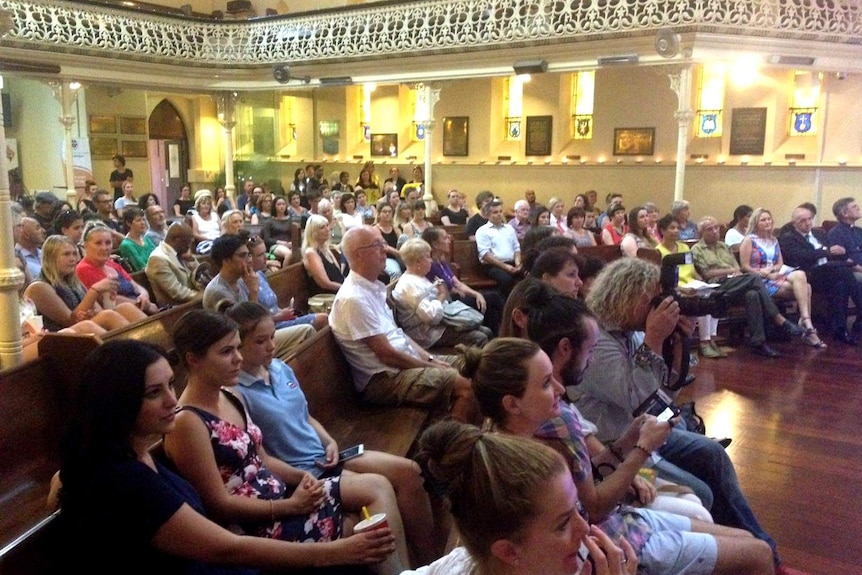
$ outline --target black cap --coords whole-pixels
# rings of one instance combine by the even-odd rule
[[[35,203],[50,203],[52,204],[59,200],[53,193],[45,191],[35,194]]]

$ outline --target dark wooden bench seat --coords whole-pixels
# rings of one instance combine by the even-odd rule
[[[459,240],[453,238],[451,243],[452,249],[450,260],[454,271],[458,274],[458,278],[465,284],[472,288],[477,290],[492,289],[496,287],[496,281],[488,276],[483,266],[478,259],[478,249],[475,239],[469,239]]]
[[[429,420],[431,413],[428,409],[416,407],[383,407],[363,404],[354,386],[349,365],[328,325],[297,348],[287,362],[295,372],[308,401],[310,414],[317,419],[343,448],[358,443],[364,443],[366,448],[406,456],[412,453],[412,447],[419,434]]]

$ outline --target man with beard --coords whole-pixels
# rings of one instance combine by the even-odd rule
[[[674,398],[678,364],[682,356],[682,338],[690,336],[693,328],[691,319],[680,315],[679,304],[670,296],[658,299],[660,292],[660,271],[658,266],[637,258],[623,258],[609,264],[599,275],[585,303],[598,319],[599,335],[589,363],[584,370],[578,388],[582,393],[576,404],[583,415],[597,426],[597,438],[603,441],[623,436],[634,419],[633,412],[659,388]],[[719,443],[702,435],[685,430],[678,425],[672,431],[667,442],[656,452],[662,457],[653,464],[660,477],[695,488],[696,493],[711,511],[716,523],[744,529],[768,544],[772,549],[777,575],[787,575],[798,572],[782,565],[774,541],[760,525],[740,488],[733,464]],[[540,326],[534,317],[541,302],[534,302],[529,312],[528,333],[547,337],[548,328]],[[661,350],[666,339],[672,340],[675,359],[671,370],[656,350]],[[570,323],[568,318],[549,314],[545,325]]]

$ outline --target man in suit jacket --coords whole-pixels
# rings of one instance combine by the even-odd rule
[[[862,327],[862,322],[856,321],[850,334],[847,329],[848,298],[852,298],[858,309],[862,309],[862,291],[856,281],[852,271],[852,261],[848,260],[844,247],[837,245],[829,246],[824,231],[813,229],[813,214],[808,208],[800,206],[795,209],[790,223],[782,227],[779,237],[779,243],[785,264],[805,271],[813,291],[825,293],[829,306],[829,314],[830,328],[835,339],[846,344],[855,346]]]
[[[201,293],[194,280],[194,270],[197,264],[193,260],[187,261],[183,257],[189,250],[193,237],[191,228],[183,222],[176,222],[170,226],[164,239],[149,256],[146,268],[146,274],[155,294],[159,305],[171,304],[175,305],[183,303],[199,297]]]

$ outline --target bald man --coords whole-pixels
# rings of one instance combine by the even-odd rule
[[[153,251],[148,258],[146,268],[146,274],[155,294],[159,305],[175,305],[187,302],[199,297],[201,293],[194,280],[195,260],[183,258],[189,251],[193,238],[192,230],[186,223],[176,222],[169,227],[164,239]]]
[[[829,327],[834,340],[850,346],[856,346],[862,324],[856,319],[851,332],[847,330],[848,298],[852,298],[858,310],[862,303],[862,293],[853,273],[854,262],[847,256],[845,248],[839,245],[829,245],[825,232],[813,228],[814,214],[806,206],[799,206],[793,211],[791,222],[782,228],[778,239],[785,265],[797,267],[805,272],[813,292],[823,294],[828,302]]]
[[[376,278],[385,270],[387,245],[376,227],[360,226],[347,230],[341,246],[350,266],[350,272],[336,295],[329,317],[329,324],[352,368],[354,384],[365,402],[383,405],[420,405],[447,411],[460,420],[470,423],[478,423],[478,409],[473,396],[470,380],[460,375],[451,365],[456,360],[454,356],[435,357],[406,335],[396,323],[392,311],[387,304],[387,287]]]

